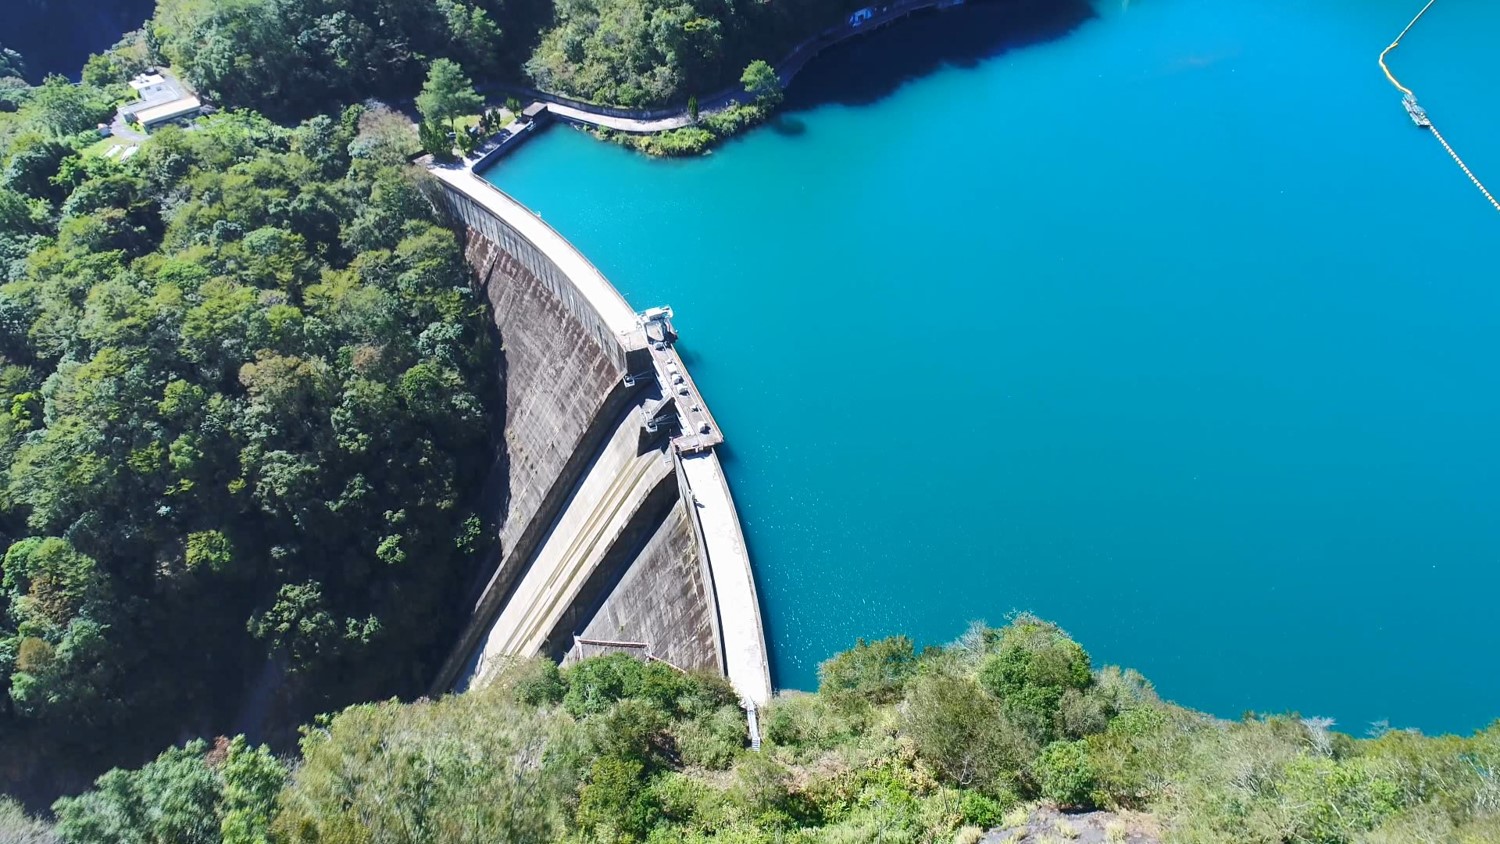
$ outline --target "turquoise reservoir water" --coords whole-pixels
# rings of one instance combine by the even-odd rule
[[[1430,730],[1470,730],[1500,715],[1497,615],[1500,563],[1499,219],[1430,136],[1411,125],[1374,58],[1422,4],[1416,0],[1142,0],[1105,6],[1066,36],[1009,50],[994,36],[1024,25],[1010,6],[975,6],[897,27],[816,62],[795,86],[787,116],[700,161],[656,162],[564,129],[551,130],[490,174],[583,249],[638,307],[673,304],[697,378],[729,438],[730,476],[749,536],[779,687],[812,688],[817,663],[858,637],[907,632],[924,644],[951,641],[971,618],[1000,622],[1015,608],[1057,619],[1104,661],[1138,666],[1172,699],[1230,717],[1251,709],[1332,716],[1355,733],[1377,718]],[[1391,62],[1476,172],[1500,184],[1500,4],[1440,0]],[[928,67],[942,49],[959,56],[955,64]]]

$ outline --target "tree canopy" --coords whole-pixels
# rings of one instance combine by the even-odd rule
[[[226,105],[253,108],[274,116],[302,116],[326,109],[330,103],[353,102],[375,95],[410,94],[429,57],[452,58],[474,73],[491,78],[524,60],[524,44],[545,17],[545,6],[537,0],[306,0],[159,0],[148,30],[162,57],[209,97]]]
[[[273,682],[283,723],[336,703],[421,690],[450,629],[443,621],[466,577],[478,522],[470,509],[488,459],[493,369],[485,306],[474,294],[454,234],[440,226],[407,159],[415,134],[396,115],[356,107],[288,130],[247,112],[207,117],[192,131],[164,128],[124,163],[92,153],[90,103],[104,96],[97,87],[47,80],[15,114],[0,114],[0,448],[6,471],[0,478],[0,753],[39,764],[50,748],[71,747],[79,760],[133,755],[190,724],[223,723],[234,715],[245,688]]]
[[[757,59],[746,66],[741,78],[741,82],[746,92],[757,100],[764,101],[780,98],[781,93],[780,81],[774,67],[764,60]]]
[[[638,107],[685,103],[690,95],[706,95],[735,84],[752,61],[768,56],[779,60],[797,43],[825,27],[838,23],[844,13],[863,4],[849,0],[795,0],[785,3],[767,3],[756,0],[556,0],[554,25],[546,31],[525,67],[537,87],[602,103]]]
[[[453,124],[458,118],[478,111],[483,105],[483,99],[474,91],[473,84],[457,63],[446,59],[437,59],[430,66],[425,83],[415,102],[424,119],[432,122]]]

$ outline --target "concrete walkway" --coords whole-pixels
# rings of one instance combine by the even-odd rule
[[[717,454],[711,450],[681,457],[680,462],[690,490],[689,503],[701,528],[719,614],[727,678],[749,706],[763,707],[772,697],[768,661],[758,601],[743,534]]]
[[[665,118],[652,120],[613,116],[571,105],[548,102],[548,112],[560,119],[573,123],[590,125],[630,133],[642,134],[666,131],[691,125],[693,121],[685,109],[679,114]]]

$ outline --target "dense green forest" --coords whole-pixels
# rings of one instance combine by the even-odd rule
[[[167,63],[213,102],[229,108],[250,108],[277,119],[297,119],[372,97],[412,96],[429,61],[438,58],[454,59],[475,80],[525,85],[598,102],[633,107],[684,103],[690,95],[705,95],[735,84],[746,65],[756,58],[777,59],[810,34],[837,23],[864,0],[557,0],[335,0],[159,0],[143,31],[92,64],[91,82],[103,83],[105,73],[136,72],[152,63]],[[43,35],[34,27],[29,36],[1,46],[25,48]]]
[[[239,739],[172,748],[142,769],[111,771],[83,796],[58,802],[56,829],[0,807],[0,833],[35,842],[225,844],[568,842],[572,844],[647,842],[974,844],[984,829],[1030,827],[1034,841],[1066,842],[1078,836],[1078,820],[1034,812],[1037,803],[1073,810],[1110,809],[1105,839],[1204,844],[1493,844],[1500,841],[1500,724],[1469,738],[1433,738],[1386,729],[1361,740],[1333,731],[1327,721],[1283,716],[1221,721],[1162,701],[1138,673],[1111,667],[1095,670],[1086,651],[1055,626],[1024,614],[999,630],[976,625],[950,647],[917,652],[905,637],[860,644],[822,665],[818,693],[781,695],[762,713],[766,740],[761,752],[747,751],[745,719],[724,681],[618,655],[586,661],[560,672],[550,662],[517,662],[490,687],[433,702],[361,704],[306,728],[299,758],[282,760]]]
[[[428,61],[439,56],[456,60],[473,76],[495,79],[524,61],[528,44],[549,16],[550,6],[541,0],[160,0],[145,33],[152,49],[213,100],[232,107],[252,108],[277,118],[298,117],[327,109],[331,103],[349,103],[372,97],[414,94]]]
[[[495,369],[485,310],[473,292],[454,234],[439,225],[407,160],[416,142],[409,122],[394,113],[357,107],[286,129],[248,111],[204,119],[191,131],[163,128],[127,162],[105,157],[91,128],[113,103],[109,90],[55,79],[26,92],[17,111],[0,114],[0,479],[0,781],[40,791],[79,785],[68,774],[156,749],[181,734],[228,730],[231,723],[295,722],[333,705],[423,689],[467,581],[480,525],[472,510],[492,449],[488,440]]]
[[[634,107],[683,103],[691,95],[705,95],[734,84],[749,63],[757,59],[777,60],[810,35],[840,22],[845,12],[868,4],[860,0],[795,0],[789,3],[748,0],[557,0],[554,25],[547,30],[525,68],[539,88],[600,102]]]

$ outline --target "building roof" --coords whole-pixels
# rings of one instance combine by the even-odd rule
[[[198,112],[202,107],[202,102],[196,96],[187,96],[182,98],[151,106],[135,112],[135,117],[142,126],[148,128],[153,125]]]
[[[160,85],[166,81],[164,76],[159,73],[140,74],[129,82],[130,87],[138,91]]]
[[[542,102],[534,102],[524,108],[522,115],[525,119],[532,119],[546,111],[548,107],[546,103]]]

